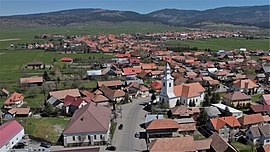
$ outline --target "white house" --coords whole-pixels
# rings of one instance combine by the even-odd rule
[[[4,152],[8,151],[22,139],[24,135],[24,129],[16,120],[12,120],[14,121],[7,122],[1,125],[0,128],[0,152]]]
[[[237,118],[239,118],[243,116],[243,112],[241,111],[226,105],[222,104],[212,104],[212,106],[217,107],[222,113],[226,108],[227,107],[230,113]]]
[[[270,125],[264,125],[262,126],[258,126],[250,127],[246,132],[246,136],[247,140],[251,141],[254,144],[261,144],[263,145],[270,144],[270,136],[269,132],[270,128]]]
[[[64,146],[78,146],[99,145],[104,145],[108,143],[110,139],[110,119],[111,111],[110,109],[106,107],[93,102],[89,103],[78,110],[76,110],[65,129],[63,133]]]
[[[179,103],[183,105],[187,105],[188,106],[192,101],[195,105],[196,106],[200,106],[201,102],[203,102],[205,94],[204,92],[205,90],[201,85],[200,83],[195,83],[183,84],[175,86],[174,85],[174,79],[171,75],[170,72],[170,67],[168,63],[167,64],[164,76],[162,80],[162,87],[160,95],[160,102],[167,102],[169,103],[169,107],[171,108],[176,106],[176,103]]]

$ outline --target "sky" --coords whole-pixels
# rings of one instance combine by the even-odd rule
[[[183,9],[188,10],[192,9],[193,10],[202,10],[220,7],[229,6],[244,6],[265,5],[269,5],[269,0],[0,0],[0,16],[28,14],[57,11],[61,10],[81,8],[97,8],[117,10],[122,10],[135,11],[144,14],[161,9],[168,8]]]

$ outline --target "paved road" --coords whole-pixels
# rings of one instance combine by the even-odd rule
[[[126,151],[124,152],[131,151],[143,151],[147,149],[145,140],[143,139],[139,139],[134,136],[136,132],[145,131],[144,129],[140,127],[140,124],[144,123],[145,118],[144,116],[148,113],[142,109],[144,106],[139,104],[141,104],[146,103],[150,101],[150,98],[143,98],[139,99],[134,99],[133,102],[125,105],[122,105],[122,119],[120,116],[117,120],[117,127],[115,131],[112,143],[116,148],[117,151]],[[123,123],[123,128],[122,130],[118,130],[118,126]]]

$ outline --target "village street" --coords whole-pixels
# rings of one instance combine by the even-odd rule
[[[128,104],[122,105],[122,119],[120,115],[117,119],[117,127],[115,131],[112,143],[113,146],[115,146],[117,151],[143,151],[147,149],[146,143],[144,139],[141,139],[135,138],[135,133],[138,132],[145,131],[144,129],[140,127],[140,124],[144,123],[145,117],[144,117],[147,113],[147,112],[143,110],[143,104],[149,102],[151,98],[141,98],[139,99],[133,99],[133,102]],[[119,131],[118,126],[123,123],[123,129]]]

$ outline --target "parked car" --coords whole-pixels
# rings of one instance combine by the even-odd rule
[[[123,128],[123,124],[120,124],[118,128],[120,130],[124,129]]]
[[[12,147],[15,149],[23,149],[25,147],[24,143],[18,143],[14,146]]]
[[[116,149],[116,147],[114,146],[108,146],[108,148],[107,146],[105,150],[111,151],[115,151]]]
[[[43,141],[43,143],[42,141],[40,145],[41,147],[50,148],[51,146],[52,145],[48,142]]]

